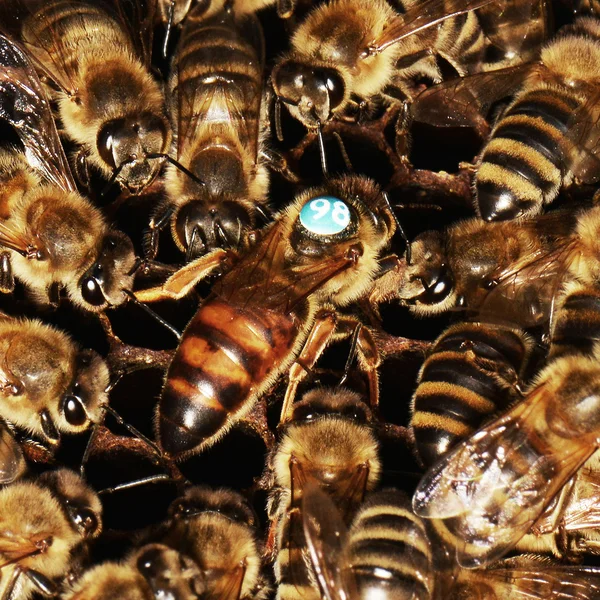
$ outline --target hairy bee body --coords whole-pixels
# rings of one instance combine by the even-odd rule
[[[412,402],[412,414],[411,425],[414,431],[417,452],[422,463],[429,467],[460,440],[469,436],[482,425],[485,419],[504,410],[518,397],[516,387],[531,347],[531,342],[522,331],[508,326],[476,322],[453,325],[439,337],[419,373],[418,384]]]
[[[255,15],[238,16],[232,11],[223,11],[209,18],[204,15],[204,7],[200,5],[188,15],[182,33],[175,62],[176,70],[171,81],[174,109],[178,119],[177,132],[178,161],[203,181],[203,186],[172,165],[167,168],[166,190],[174,209],[171,225],[172,235],[177,245],[191,258],[217,247],[245,245],[247,229],[254,224],[255,206],[266,203],[268,173],[258,154],[263,136],[261,118],[263,64],[262,31]]]
[[[520,91],[499,119],[482,153],[475,181],[476,205],[481,217],[487,221],[517,218],[539,213],[544,206],[554,200],[562,187],[569,185],[584,151],[574,148],[578,140],[569,138],[569,130],[573,130],[573,115],[577,113],[577,121],[594,120],[593,111],[585,108],[587,103],[595,97],[596,91],[594,84],[600,74],[597,66],[600,60],[600,28],[595,18],[581,18],[564,33],[546,45],[542,50],[540,59],[547,73],[526,79]]]
[[[270,500],[270,510],[275,519],[277,556],[275,566],[275,574],[278,585],[278,598],[282,600],[304,597],[319,598],[320,594],[306,562],[307,551],[300,507],[303,487],[310,481],[315,483],[330,495],[348,522],[368,489],[372,489],[378,480],[380,468],[377,442],[369,424],[370,414],[358,395],[345,389],[333,390],[324,388],[308,392],[294,407],[293,417],[271,459],[274,471],[276,486]]]
[[[122,23],[97,4],[68,0],[58,0],[37,5],[20,20],[19,36],[26,49],[31,53],[60,90],[54,94],[59,106],[59,113],[66,134],[81,147],[86,160],[109,178],[118,169],[117,180],[132,192],[138,192],[153,180],[160,166],[159,161],[148,159],[146,154],[161,153],[167,150],[171,134],[166,115],[165,101],[159,86],[145,67],[129,34]],[[14,20],[10,6],[2,9]]]

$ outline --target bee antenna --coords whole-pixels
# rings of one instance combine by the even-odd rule
[[[254,206],[254,210],[259,214],[264,221],[266,223],[267,223],[272,219],[273,215],[269,209],[265,207],[265,209],[258,204]]]
[[[281,125],[281,106],[282,102],[279,96],[275,96],[274,114],[275,128],[277,140],[280,142],[284,141],[283,133]]]
[[[129,482],[124,483],[111,487],[100,490],[96,493],[100,495],[108,495],[120,491],[134,488],[145,484],[165,482],[175,482],[174,478],[167,474],[157,474]]]
[[[357,354],[358,338],[362,326],[359,322],[355,327],[351,337],[350,344],[350,349],[346,363],[344,367],[343,375],[337,385],[338,388],[345,384],[348,379],[349,373]]]
[[[168,55],[168,46],[171,33],[173,26],[175,7],[176,0],[170,0],[169,5],[168,12],[168,16],[165,34],[162,51],[163,59],[166,59]]]
[[[159,315],[151,309],[145,304],[139,301],[135,296],[130,290],[122,289],[122,291],[134,304],[142,309],[164,327],[169,331],[180,341],[182,337],[182,333],[174,327]]]
[[[325,152],[325,147],[324,140],[322,132],[322,126],[320,120],[317,119],[317,136],[319,147],[320,157],[323,174],[327,178],[329,174],[328,171],[327,160]]]
[[[123,168],[132,161],[124,161],[114,170],[113,174],[110,179],[106,185],[99,194],[100,198],[104,198],[109,190],[115,183]]]
[[[406,257],[407,265],[412,265],[411,254],[411,244],[397,216],[394,211],[390,202],[388,194],[386,191],[382,191],[382,195],[396,224],[397,230],[400,236],[403,240],[406,246]]]
[[[174,166],[179,170],[189,177],[194,181],[200,185],[205,186],[206,183],[185,167],[179,162],[175,159],[165,153],[151,153],[146,155],[146,158],[151,159],[156,159],[160,158],[165,160]]]
[[[341,137],[338,132],[333,132],[333,136],[335,137],[337,141],[347,170],[354,173],[354,169],[346,150],[345,145]]]
[[[133,266],[132,267],[128,273],[127,271],[127,276],[132,276],[136,274],[145,263],[146,261],[142,258],[137,256]]]

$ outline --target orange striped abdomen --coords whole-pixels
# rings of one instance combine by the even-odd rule
[[[298,331],[291,316],[259,308],[239,308],[213,296],[202,305],[187,327],[169,369],[158,410],[158,437],[161,447],[169,454],[176,457],[196,452],[211,444],[227,425],[249,407],[248,403],[253,400],[270,377],[276,376],[288,365]]]

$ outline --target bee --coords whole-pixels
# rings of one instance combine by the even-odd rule
[[[204,598],[226,598],[232,600],[255,598],[259,600],[266,597],[269,590],[261,568],[262,549],[257,536],[257,517],[252,509],[241,495],[231,490],[195,486],[187,489],[182,496],[174,501],[169,510],[169,516],[165,532],[160,535],[160,541],[170,547],[176,549],[193,561],[199,572],[196,576],[194,586]]]
[[[600,572],[597,568],[557,566],[549,560],[538,556],[524,555],[501,561],[486,569],[466,570],[447,560],[446,552],[430,523],[425,523],[412,512],[409,501],[403,493],[391,488],[371,494],[357,512],[349,531],[330,497],[315,486],[307,486],[302,508],[304,530],[310,549],[310,562],[325,598],[336,600],[356,600],[373,597],[424,600],[449,597],[454,599],[481,598],[488,600],[543,600],[566,598],[593,599],[600,590]]]
[[[295,31],[291,39],[291,51],[278,61],[272,72],[272,82],[275,94],[286,106],[291,115],[310,129],[318,128],[332,118],[344,118],[359,109],[375,96],[397,88],[404,97],[413,98],[418,88],[416,82],[419,78],[435,82],[443,80],[437,60],[438,56],[444,59],[461,75],[484,68],[487,47],[495,47],[508,61],[528,60],[533,49],[546,34],[545,2],[527,0],[515,2],[501,9],[497,2],[482,0],[432,0],[425,2],[414,0],[400,3],[405,10],[403,15],[384,0],[375,0],[366,4],[352,0],[335,0],[314,8]],[[475,9],[489,10],[485,18],[492,26],[490,39],[486,39]],[[519,51],[515,53],[516,37],[520,37]]]
[[[86,431],[91,424],[100,422],[108,404],[109,371],[103,359],[93,351],[81,349],[68,335],[35,319],[15,319],[2,315],[0,319],[0,417],[9,423],[39,437],[52,446],[56,446],[60,441],[61,432],[74,433]],[[3,431],[3,450],[9,448],[8,431]],[[18,463],[10,462],[14,469]]]
[[[190,558],[167,546],[159,544],[147,544],[135,550],[123,563],[108,562],[98,565],[87,571],[61,597],[67,600],[111,600],[117,598],[124,600],[154,600],[158,598],[168,598],[172,600],[196,600],[202,592],[194,587],[196,578],[199,574],[197,567]]]
[[[515,546],[540,518],[545,509],[566,483],[600,446],[600,437],[596,403],[600,402],[600,373],[598,366],[600,347],[595,346],[592,356],[562,356],[550,362],[542,371],[523,401],[455,447],[428,471],[419,484],[413,498],[413,508],[418,516],[433,519],[442,519],[449,535],[454,537],[459,565],[469,568],[485,565],[501,557]]]
[[[306,569],[305,559],[307,550],[302,527],[301,503],[305,486],[311,482],[317,484],[331,496],[348,521],[366,493],[376,485],[380,471],[377,440],[371,428],[371,414],[359,395],[346,389],[319,388],[306,393],[302,399],[293,406],[291,417],[284,430],[282,437],[269,462],[273,471],[275,484],[269,500],[269,513],[273,523],[271,534],[274,538],[277,552],[275,574],[278,585],[278,598],[319,597],[311,586],[310,574]]]
[[[417,453],[422,465],[429,466],[434,463],[459,441],[469,436],[488,418],[505,410],[520,397],[519,385],[523,371],[532,348],[533,342],[522,330],[507,325],[481,322],[466,322],[451,326],[436,341],[419,373],[417,387],[411,403],[411,425],[413,429]]]
[[[175,68],[170,84],[174,117],[177,121],[177,164],[184,167],[168,165],[165,177],[167,216],[172,213],[170,221],[173,240],[189,261],[218,247],[244,247],[249,230],[254,227],[256,212],[262,212],[267,200],[268,172],[260,156],[265,119],[261,116],[262,80],[264,65],[263,35],[259,20],[253,15],[237,16],[232,9],[226,9],[209,18],[204,15],[205,6],[199,3],[186,17],[174,63]],[[151,220],[151,253],[156,255],[158,227],[167,220],[162,216]],[[188,172],[197,176],[193,180]]]
[[[161,166],[161,158],[168,149],[171,141],[171,131],[166,112],[165,100],[159,85],[150,74],[151,35],[154,18],[154,2],[147,2],[147,15],[137,6],[137,21],[130,24],[125,20],[125,7],[116,1],[114,14],[103,4],[73,0],[58,0],[51,2],[35,0],[5,1],[0,4],[0,14],[3,31],[20,42],[52,84],[52,97],[58,104],[58,110],[65,135],[80,147],[76,159],[79,173],[85,181],[88,165],[93,167],[134,194],[140,192],[153,181]],[[135,38],[128,32],[136,32]]]
[[[135,293],[139,301],[182,298],[199,281],[219,266],[225,274],[214,285],[211,294],[201,305],[184,332],[169,368],[157,411],[156,434],[163,451],[176,460],[201,452],[224,435],[289,368],[290,378],[282,410],[282,420],[288,416],[296,389],[334,334],[342,336],[357,332],[358,360],[369,377],[370,402],[377,404],[379,354],[371,333],[353,317],[339,314],[337,309],[368,295],[380,273],[379,259],[397,227],[387,197],[371,180],[356,175],[329,179],[323,186],[306,190],[278,215],[274,222],[260,233],[247,251],[217,249],[180,269],[160,286]]]
[[[570,268],[579,270],[585,262],[580,259],[584,253],[588,258],[585,264],[596,262],[591,253],[594,241],[594,222],[598,215],[593,209],[579,216],[575,211],[560,211],[515,223],[509,222],[486,223],[475,217],[450,226],[445,232],[428,231],[417,236],[410,245],[406,257],[407,264],[397,296],[418,316],[434,315],[458,307],[483,316],[496,318],[525,327],[543,324],[549,320],[555,298]]]
[[[78,193],[56,130],[49,103],[41,83],[25,53],[5,36],[0,36],[0,116],[14,127],[25,148],[25,154],[12,150],[0,151],[0,245],[5,249],[0,252],[0,291],[7,292],[14,290],[15,278],[21,280],[39,301],[55,303],[60,290],[64,289],[73,303],[80,308],[96,312],[121,304],[127,299],[127,290],[132,288],[135,259],[132,243],[125,235],[109,227],[100,211]]]
[[[98,536],[102,528],[100,499],[76,473],[67,469],[60,469],[42,474],[34,481],[19,481],[0,489],[0,596],[8,600],[28,600],[36,591],[48,596],[58,593],[58,582],[66,578],[67,574],[78,565],[86,542]]]
[[[565,26],[557,36],[542,48],[539,61],[490,73],[473,75],[456,84],[444,84],[437,90],[431,87],[415,105],[416,118],[435,124],[468,125],[494,101],[511,94],[515,96],[498,119],[476,165],[475,186],[475,206],[482,219],[489,221],[523,218],[535,215],[556,198],[560,190],[570,185],[575,179],[584,183],[594,183],[599,177],[597,140],[598,136],[597,117],[600,93],[598,84],[600,51],[600,20],[592,17],[580,17],[571,25]],[[449,102],[453,109],[448,111],[444,102]]]

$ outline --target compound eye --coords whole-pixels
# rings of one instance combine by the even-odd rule
[[[344,98],[345,86],[344,82],[338,72],[332,69],[318,69],[315,73],[316,75],[322,82],[327,91],[329,98],[329,105],[331,111],[341,104]]]
[[[63,402],[62,410],[68,423],[74,426],[81,426],[85,424],[88,419],[83,402],[76,396],[69,394],[64,397]]]
[[[451,274],[448,270],[444,269],[444,270],[438,279],[425,292],[421,301],[425,304],[434,304],[442,301],[452,292],[454,284],[454,280]]]
[[[100,285],[96,279],[92,277],[86,277],[81,284],[81,293],[84,300],[91,305],[95,306],[99,306],[105,303],[105,298]]]
[[[97,148],[101,158],[114,170],[116,167],[114,152],[115,136],[120,126],[119,121],[111,121],[102,127],[98,134],[97,141]]]
[[[320,196],[309,201],[304,205],[300,212],[300,221],[304,228],[311,233],[326,236],[338,234],[346,230],[350,223],[351,219],[351,215],[348,205],[340,199],[330,196]]]
[[[88,537],[94,534],[98,530],[99,524],[98,519],[94,512],[90,509],[73,506],[68,508],[72,519],[79,530],[83,533],[84,537]]]

